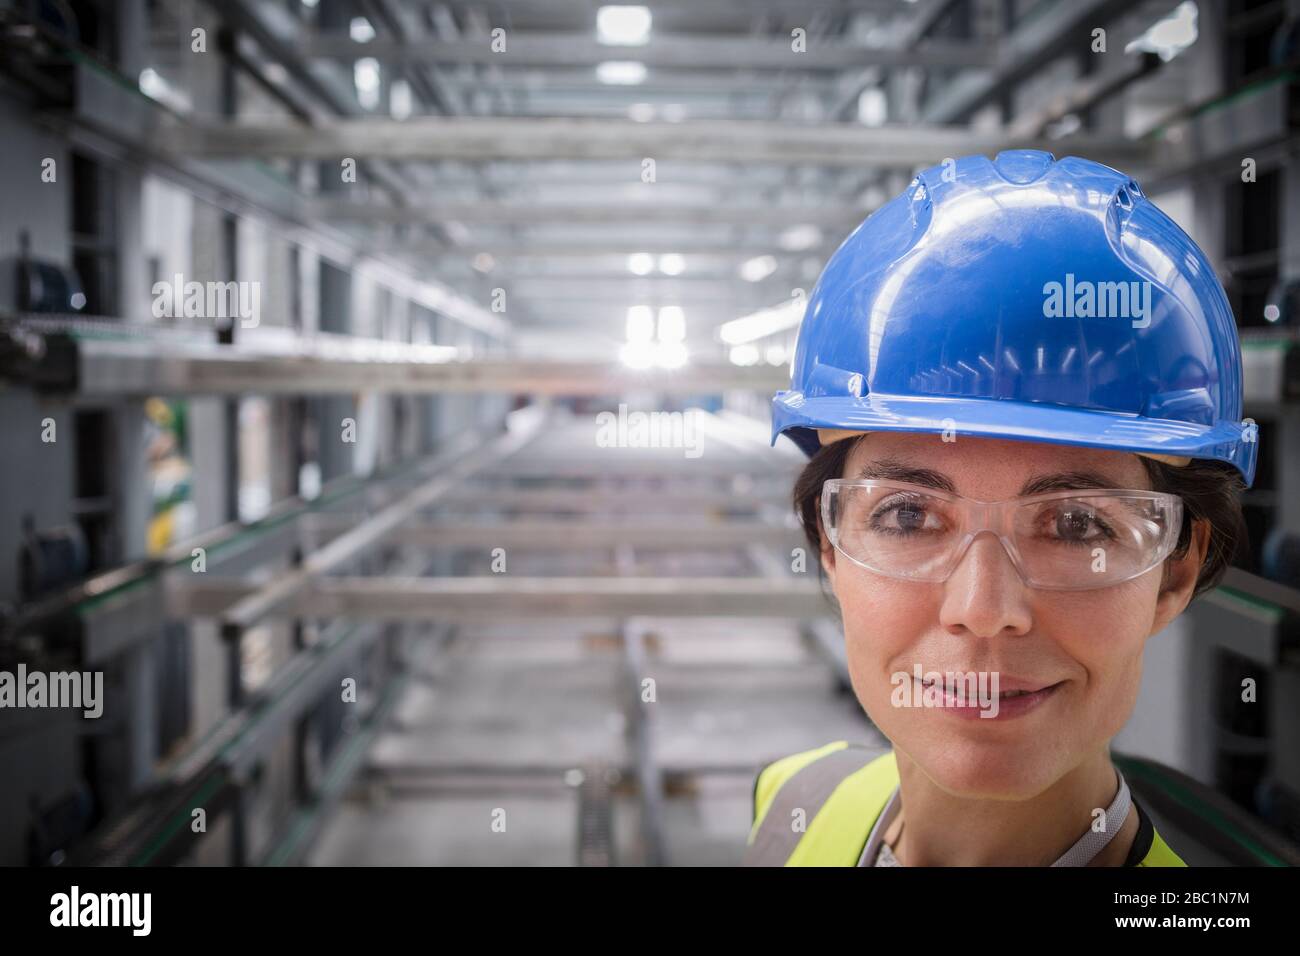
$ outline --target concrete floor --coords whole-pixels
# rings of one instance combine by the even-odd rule
[[[327,825],[309,860],[315,865],[572,865],[577,858],[578,791],[565,782],[565,769],[632,763],[621,695],[621,654],[608,621],[481,625],[463,629],[434,663],[426,662],[395,713],[391,727],[372,748],[369,775]],[[645,622],[654,633],[646,660],[647,674],[655,679],[657,700],[647,705],[656,764],[672,776],[662,811],[667,861],[674,865],[731,865],[739,862],[750,820],[753,776],[762,762],[836,739],[880,741],[851,695],[838,693],[829,667],[805,646],[793,625],[761,620],[675,619]],[[629,866],[641,862],[639,805],[632,791],[615,787],[611,799],[615,862]],[[504,809],[505,832],[493,831],[493,813]]]

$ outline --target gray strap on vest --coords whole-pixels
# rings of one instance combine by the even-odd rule
[[[883,836],[885,832],[897,816],[900,808],[900,790],[896,785],[885,807],[879,815],[871,830],[866,843],[860,855],[857,866],[862,867],[867,866],[871,867],[875,866],[876,857],[883,842]]]
[[[783,866],[806,832],[793,830],[794,810],[804,810],[804,822],[810,823],[837,787],[845,778],[865,766],[882,751],[850,745],[813,761],[791,776],[778,790],[756,834],[753,844],[747,848],[742,864],[746,866]]]
[[[1116,796],[1104,813],[1105,829],[1099,832],[1090,827],[1084,835],[1051,866],[1085,866],[1105,848],[1115,837],[1126,820],[1131,808],[1131,798],[1128,785],[1121,772],[1116,768],[1119,786]]]

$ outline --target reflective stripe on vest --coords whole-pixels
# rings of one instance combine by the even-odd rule
[[[899,780],[894,751],[884,752],[839,740],[826,746],[786,757],[764,766],[755,783],[755,816],[743,862],[747,865],[856,866],[866,839]],[[1152,845],[1138,866],[1187,866],[1153,830]]]

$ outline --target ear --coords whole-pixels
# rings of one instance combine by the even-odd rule
[[[821,549],[819,557],[823,568],[833,585],[836,566],[835,561],[836,554],[833,546],[830,542],[821,518],[820,514],[816,518]]]
[[[1160,593],[1157,600],[1151,633],[1154,634],[1166,626],[1186,608],[1191,599],[1202,566],[1209,548],[1211,530],[1209,522],[1202,519],[1193,522],[1189,545],[1186,553],[1180,558],[1167,559]]]

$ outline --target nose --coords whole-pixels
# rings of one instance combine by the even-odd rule
[[[985,531],[976,536],[944,585],[944,592],[939,621],[952,634],[967,634],[984,638],[1023,635],[1033,626],[1028,589],[1000,540],[993,533]]]

